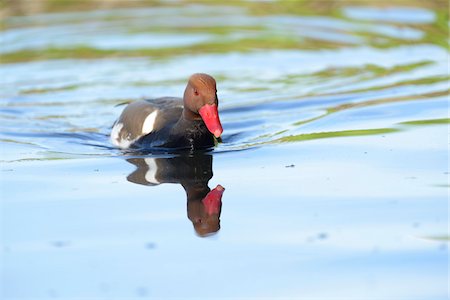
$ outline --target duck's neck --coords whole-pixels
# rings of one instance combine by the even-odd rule
[[[187,201],[193,201],[197,200],[197,201],[201,200],[210,192],[210,188],[208,186],[208,181],[202,181],[193,183],[192,181],[184,182],[180,182],[183,187],[185,190],[187,198]]]
[[[186,130],[192,129],[194,128],[196,124],[197,124],[203,121],[202,120],[200,116],[195,114],[189,110],[185,109],[183,109],[183,111],[179,119],[176,123],[172,129],[172,132],[179,133],[185,136]]]
[[[200,115],[193,112],[185,107],[184,106],[183,112],[181,118],[184,118],[185,120],[192,121],[197,120],[201,120],[201,116]]]

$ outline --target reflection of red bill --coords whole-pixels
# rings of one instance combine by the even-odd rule
[[[217,138],[221,135],[223,131],[221,123],[219,117],[218,112],[218,108],[216,104],[211,105],[207,104],[203,105],[198,111],[204,122],[209,131]]]
[[[217,214],[219,214],[221,204],[221,200],[223,193],[225,189],[221,185],[217,185],[214,189],[209,192],[202,201],[205,207],[205,210],[208,215]]]

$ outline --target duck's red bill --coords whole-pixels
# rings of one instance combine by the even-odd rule
[[[219,214],[221,205],[221,201],[222,195],[225,189],[220,185],[217,185],[217,187],[210,191],[205,197],[202,201],[205,207],[205,210],[208,215],[217,214]]]
[[[221,135],[223,131],[221,123],[219,118],[217,105],[214,104],[212,105],[207,104],[205,105],[199,109],[199,113],[209,131],[217,138]]]

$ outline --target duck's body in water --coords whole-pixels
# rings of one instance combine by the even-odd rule
[[[135,148],[141,148],[145,149],[152,148],[187,149],[194,150],[212,148],[215,144],[215,138],[221,137],[222,129],[218,113],[218,102],[215,78],[206,74],[194,74],[190,78],[186,87],[183,98],[166,97],[150,100],[142,100],[131,103],[124,109],[121,115],[114,125],[111,134],[111,142],[122,149]]]

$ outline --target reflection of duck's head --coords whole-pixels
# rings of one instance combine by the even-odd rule
[[[126,160],[138,168],[127,177],[128,181],[138,184],[147,185],[157,185],[163,183],[178,183],[182,185],[186,193],[187,199],[187,211],[188,217],[192,222],[196,232],[200,237],[208,236],[218,231],[220,227],[221,200],[224,189],[220,184],[212,190],[208,187],[208,182],[213,177],[212,166],[212,155],[206,154],[189,155],[172,157],[146,158],[131,158]]]
[[[225,189],[221,185],[217,185],[217,187],[207,193],[203,198],[197,199],[194,201],[188,201],[187,207],[188,211],[188,218],[191,220],[198,235],[203,237],[208,236],[217,232],[220,228],[220,218],[222,202],[221,201],[222,195]]]

